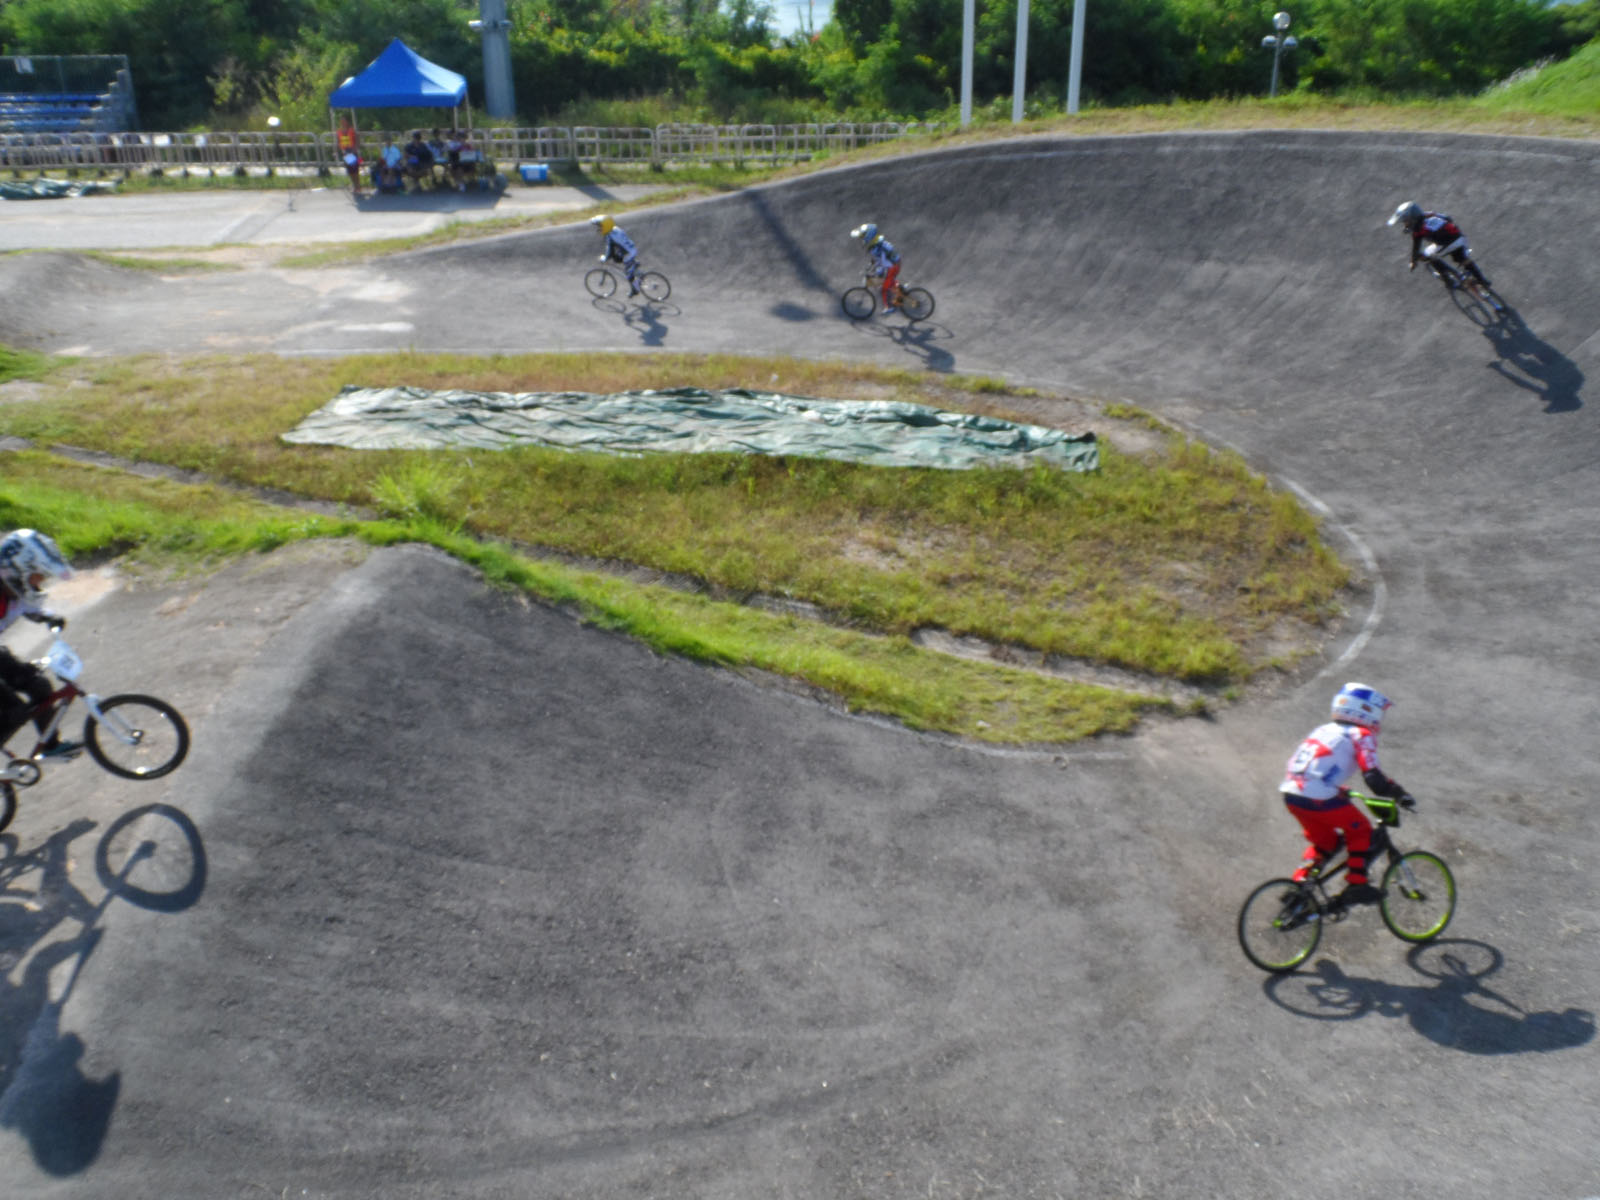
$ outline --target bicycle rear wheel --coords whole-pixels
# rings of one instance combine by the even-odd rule
[[[585,288],[596,298],[607,298],[615,292],[617,287],[617,281],[615,275],[609,270],[603,267],[596,267],[587,272],[584,278]]]
[[[1244,954],[1257,967],[1271,973],[1284,973],[1294,970],[1310,956],[1319,942],[1322,930],[1321,917],[1310,894],[1293,880],[1278,877],[1259,885],[1244,902],[1238,917],[1238,938]]]
[[[664,302],[671,294],[671,285],[665,276],[658,272],[650,271],[639,276],[638,283],[640,291],[650,300],[654,302]]]
[[[935,305],[933,296],[925,288],[913,287],[902,290],[899,308],[909,321],[915,322],[924,320],[932,315]]]
[[[854,287],[844,292],[841,301],[844,313],[853,320],[864,320],[872,315],[876,306],[876,301],[872,291],[864,287]]]
[[[124,778],[143,780],[158,778],[174,770],[185,759],[191,737],[185,721],[174,707],[151,696],[128,694],[109,697],[99,703],[103,721],[91,716],[86,721],[84,736],[90,755],[105,769]]]
[[[1402,856],[1388,867],[1383,878],[1384,896],[1379,907],[1384,921],[1394,935],[1409,942],[1426,942],[1438,936],[1452,919],[1457,897],[1455,883],[1448,865],[1436,855],[1425,851],[1412,851]]]

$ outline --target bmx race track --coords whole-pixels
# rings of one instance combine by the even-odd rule
[[[50,1028],[67,1049],[41,1059],[16,977],[0,1046],[0,1173],[7,1197],[682,1198],[686,1200],[1345,1196],[1600,1197],[1600,911],[1596,728],[1600,726],[1600,433],[1593,401],[1600,368],[1600,144],[1502,138],[1264,132],[1005,141],[842,168],[622,219],[673,295],[650,309],[591,302],[579,282],[596,244],[586,224],[401,255],[345,273],[258,272],[104,285],[113,267],[50,255],[6,262],[5,341],[56,350],[654,349],[835,357],[973,373],[1138,404],[1251,463],[1318,509],[1361,578],[1360,603],[1324,656],[1275,693],[1057,753],[998,753],[926,738],[677,660],[491,591],[440,555],[404,548],[286,582],[241,568],[175,597],[117,593],[82,621],[82,648],[195,716],[194,755],[154,796],[192,816],[209,856],[205,895],[181,914],[108,908],[100,942]],[[1297,860],[1300,834],[1274,797],[1283,760],[1346,678],[1393,695],[1383,762],[1422,802],[1399,839],[1445,855],[1462,891],[1454,922],[1437,944],[1409,951],[1368,911],[1332,928],[1300,974],[1270,981],[1239,954],[1232,922],[1247,889]],[[1497,320],[1405,268],[1406,240],[1383,222],[1403,198],[1455,215],[1511,312]],[[861,272],[849,228],[876,220],[940,303],[924,326],[843,320],[837,297]],[[16,290],[47,268],[62,292],[25,306]]]

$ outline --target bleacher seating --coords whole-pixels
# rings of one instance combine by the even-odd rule
[[[0,132],[29,133],[71,132],[102,128],[113,109],[111,93],[61,92],[57,93],[0,93]]]

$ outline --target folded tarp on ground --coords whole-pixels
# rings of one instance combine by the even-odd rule
[[[1081,434],[900,402],[826,400],[739,389],[712,391],[690,388],[597,395],[585,393],[497,393],[349,387],[283,437],[286,441],[364,449],[504,448],[521,444],[621,453],[654,451],[750,453],[818,457],[883,465],[953,468],[1042,462],[1078,472],[1098,468],[1098,449],[1093,432]]]
[[[26,181],[12,181],[0,183],[0,197],[10,200],[18,200],[48,198],[63,198],[100,193],[110,193],[116,190],[115,183],[100,181],[83,182],[42,177]]]

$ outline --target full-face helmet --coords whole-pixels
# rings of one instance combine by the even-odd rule
[[[1413,233],[1424,217],[1424,213],[1421,207],[1414,201],[1406,201],[1399,206],[1387,222],[1390,226],[1401,224],[1407,233]]]
[[[1332,719],[1351,723],[1375,730],[1379,728],[1385,712],[1393,702],[1381,693],[1365,684],[1357,682],[1347,682],[1332,700],[1331,711]]]
[[[51,579],[71,577],[71,569],[56,543],[49,536],[30,529],[18,529],[0,538],[0,581],[21,599],[33,602],[40,600]]]
[[[589,223],[597,227],[599,231],[602,235],[608,235],[615,226],[615,221],[610,215],[598,215],[591,218]]]
[[[859,239],[865,247],[869,248],[876,244],[882,238],[875,223],[865,223],[851,231],[851,237]]]

